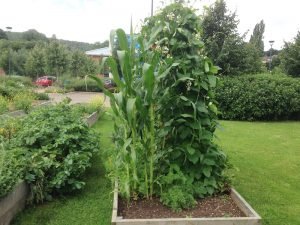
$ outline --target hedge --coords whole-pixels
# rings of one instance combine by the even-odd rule
[[[226,77],[220,78],[218,87],[216,91],[216,98],[219,104],[219,111],[220,109],[222,119],[237,120],[300,120],[300,79],[279,75],[260,74],[258,75],[248,75],[236,77]]]
[[[69,89],[71,89],[75,91],[83,91],[96,92],[100,92],[102,91],[95,81],[91,79],[86,79],[86,82],[85,79],[69,79],[65,81],[64,82],[64,88]]]

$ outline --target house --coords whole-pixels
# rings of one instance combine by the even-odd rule
[[[101,58],[107,57],[112,55],[111,52],[110,48],[108,47],[103,47],[105,48],[96,49],[88,51],[85,52],[86,55],[90,57],[94,60],[98,62],[99,62],[103,59]]]

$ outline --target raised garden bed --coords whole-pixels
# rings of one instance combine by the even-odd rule
[[[125,202],[119,199],[117,189],[116,187],[114,194],[114,198],[112,216],[112,225],[147,225],[215,225],[261,225],[261,218],[254,210],[241,196],[235,189],[231,189],[230,194],[216,197],[213,197],[198,201],[196,208],[189,210],[185,210],[178,213],[173,212],[168,208],[161,204],[158,199],[151,200],[151,203],[142,200],[137,202],[131,201],[129,205]]]
[[[29,189],[27,184],[25,182],[21,182],[15,187],[13,191],[3,198],[0,199],[0,225],[9,225],[11,221],[17,213],[21,211],[25,206],[25,204]]]

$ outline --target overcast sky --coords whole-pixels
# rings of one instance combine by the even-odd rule
[[[110,29],[122,28],[129,31],[130,21],[132,15],[134,26],[138,26],[143,18],[150,16],[151,0],[0,0],[0,28],[5,30],[7,26],[11,26],[13,31],[24,31],[30,29],[35,29],[49,37],[55,34],[56,38],[94,43],[94,42],[108,40]],[[236,11],[240,21],[239,28],[239,33],[245,33],[249,29],[249,34],[246,40],[247,41],[256,23],[263,19],[266,25],[265,35],[265,49],[269,48],[269,40],[275,40],[274,47],[278,49],[283,45],[283,40],[290,41],[296,36],[298,30],[300,30],[300,0],[286,0],[282,1],[270,0],[226,0],[228,7],[231,11]],[[212,4],[214,0],[202,0],[195,3],[196,7],[202,9],[202,6]],[[159,8],[161,0],[154,0],[154,9]]]

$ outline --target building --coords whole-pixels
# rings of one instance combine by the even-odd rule
[[[85,54],[92,58],[94,60],[98,62],[99,62],[103,59],[101,58],[107,57],[112,55],[111,52],[110,48],[108,47],[103,47],[105,48],[96,49],[88,51],[85,52]]]

